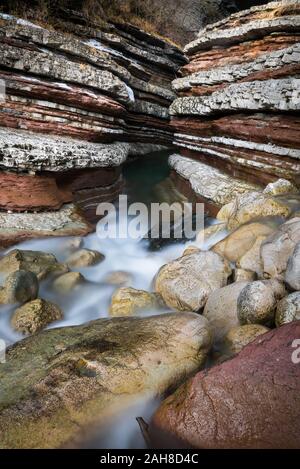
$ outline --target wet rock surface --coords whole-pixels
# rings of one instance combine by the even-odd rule
[[[278,283],[274,283],[271,281],[257,281],[247,285],[240,293],[237,299],[237,313],[240,324],[252,324],[273,325],[275,317],[275,312],[278,301],[286,295],[286,291],[283,284]]]
[[[299,161],[298,74],[299,70],[298,1],[286,0],[245,11],[204,29],[186,50],[190,60],[188,64],[178,48],[127,24],[87,22],[76,11],[62,17],[59,28],[42,27],[0,14],[0,79],[6,82],[7,99],[0,106],[0,248],[34,237],[79,235],[73,239],[40,241],[28,244],[57,254],[17,249],[0,256],[1,333],[8,342],[18,341],[8,348],[6,363],[0,366],[0,448],[63,447],[74,444],[97,424],[106,431],[110,418],[137,400],[173,392],[183,381],[187,382],[165,401],[154,417],[155,428],[181,440],[185,446],[200,448],[299,447],[299,368],[295,361],[295,342],[299,327]],[[169,146],[175,133],[175,144],[182,154],[169,157],[170,177],[151,188],[151,201],[178,202],[178,209],[187,201],[206,203],[204,230],[178,249],[161,239],[151,241],[141,257],[143,241],[133,246],[127,238],[119,249],[117,240],[82,239],[97,224],[96,209],[100,201],[113,201],[123,189],[137,202],[135,188],[124,187],[121,167],[130,155],[132,159]],[[149,173],[159,171],[149,164]],[[21,334],[31,336],[19,342]],[[168,108],[171,103],[172,128]]]
[[[54,211],[38,213],[16,213],[0,212],[0,248],[6,248],[18,243],[29,239],[42,237],[73,236],[84,236],[90,233],[93,228],[80,211],[72,203],[64,206],[58,211]]]
[[[16,310],[13,315],[11,322],[12,326],[16,331],[28,335],[34,334],[43,329],[50,324],[63,318],[63,314],[59,307],[51,302],[41,299],[37,299],[27,303]]]
[[[211,339],[207,321],[200,316],[190,313],[184,314],[179,313],[145,318],[130,318],[102,319],[83,326],[55,329],[38,334],[24,340],[8,350],[6,364],[1,365],[0,420],[1,448],[50,448],[63,446],[86,426],[102,422],[113,412],[130,404],[133,398],[143,395],[153,396],[162,393],[200,368],[204,362],[211,344]]]
[[[276,326],[279,327],[285,324],[295,321],[300,320],[300,291],[291,294],[282,299],[277,305],[275,320],[276,322]]]
[[[300,218],[292,218],[280,226],[278,230],[264,241],[261,248],[261,257],[263,264],[263,270],[265,278],[277,278],[284,281],[285,273],[290,257],[293,255],[296,245],[300,240]]]
[[[68,294],[74,292],[74,290],[85,283],[85,279],[83,275],[78,272],[69,272],[60,276],[53,282],[53,286],[54,290],[60,293],[64,294]]]
[[[38,295],[39,288],[39,284],[37,276],[33,272],[29,271],[20,270],[10,273],[6,278],[3,287],[0,288],[0,304],[9,304],[24,303],[36,299]]]
[[[234,327],[238,326],[239,322],[237,306],[237,300],[242,290],[249,284],[246,282],[238,282],[214,291],[209,296],[203,312],[204,317],[208,320],[214,339],[215,343],[221,342],[229,331]]]
[[[291,361],[293,350],[291,344],[296,336],[300,335],[300,322],[298,321],[260,336],[247,346],[234,358],[209,370],[202,371],[178,389],[176,393],[165,400],[154,416],[152,424],[154,438],[158,431],[174,437],[190,447],[199,448],[295,448],[299,447],[299,408],[299,366]]]
[[[35,274],[40,281],[50,275],[57,276],[67,272],[68,272],[68,267],[64,264],[59,263],[53,254],[37,251],[24,250],[14,249],[0,259],[0,272],[3,274],[9,274],[19,270],[31,272]]]
[[[261,217],[280,217],[287,218],[293,212],[286,201],[273,197],[267,196],[264,194],[257,192],[249,192],[237,198],[229,205],[222,207],[218,215],[218,219],[227,222],[228,229],[235,229],[246,223]]]
[[[300,243],[299,241],[296,245],[292,255],[291,256],[288,261],[287,267],[285,275],[285,282],[287,283],[288,287],[292,289],[293,290],[300,290]]]
[[[219,208],[235,199],[235,197],[246,192],[257,189],[257,186],[225,174],[219,170],[197,161],[183,157],[178,154],[175,154],[169,157],[169,166],[182,177],[186,179],[194,192],[206,201],[215,205]]]
[[[226,349],[226,353],[230,355],[234,355],[238,353],[247,345],[252,342],[258,337],[268,332],[269,332],[269,328],[256,324],[247,325],[239,326],[235,327],[229,331],[225,338],[224,342]]]
[[[209,294],[213,291],[227,284],[227,280],[231,273],[231,269],[229,263],[216,253],[210,252],[201,252],[184,256],[162,267],[155,280],[155,291],[160,294],[167,305],[180,311],[187,311],[191,310],[197,312],[206,305]]]
[[[82,268],[92,266],[98,264],[104,260],[104,255],[97,251],[90,250],[86,249],[82,249],[78,251],[77,251],[67,258],[66,263],[70,268]]]
[[[241,226],[232,232],[230,232],[228,236],[213,246],[213,250],[227,259],[232,262],[237,262],[242,263],[242,259],[254,248],[258,240],[266,239],[276,228],[276,224],[259,222],[253,222]],[[253,270],[247,268],[244,270]],[[243,268],[241,264],[239,267]]]
[[[164,309],[165,307],[162,297],[158,294],[154,293],[150,293],[142,290],[138,290],[133,288],[120,288],[113,294],[110,309],[110,316],[115,317],[132,316],[140,312],[145,312],[153,310],[157,310],[158,311]]]

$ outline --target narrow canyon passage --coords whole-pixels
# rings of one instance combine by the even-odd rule
[[[300,444],[300,112],[300,0],[260,1],[217,0],[189,1],[169,0],[167,9],[170,22],[166,24],[156,3],[95,0],[36,0],[36,11],[0,1],[0,449],[25,448],[168,448],[174,445],[191,448],[298,448]]]

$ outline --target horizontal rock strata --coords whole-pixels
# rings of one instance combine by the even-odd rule
[[[192,159],[184,157],[178,154],[174,154],[169,159],[169,164],[172,170],[176,172],[175,178],[177,181],[179,175],[184,181],[181,190],[189,195],[188,187],[190,187],[200,201],[204,202],[206,207],[211,215],[215,217],[222,206],[233,201],[238,195],[258,189],[258,186],[230,176],[221,171],[201,162],[196,161]]]
[[[0,81],[5,84],[5,94],[0,101],[0,192],[1,198],[0,210],[27,211],[59,210],[64,204],[74,200],[90,217],[94,217],[97,204],[104,200],[113,200],[123,186],[117,168],[125,162],[130,152],[130,142],[145,145],[171,146],[173,138],[168,109],[175,96],[170,86],[179,67],[187,63],[183,53],[177,48],[130,25],[86,23],[80,13],[62,10],[57,13],[59,19],[57,29],[43,27],[5,14],[0,14]],[[71,185],[66,176],[71,170],[74,177]],[[13,193],[7,194],[8,183],[13,183]],[[82,172],[90,171],[83,185]],[[46,195],[41,193],[43,184]],[[88,179],[94,181],[85,186]]]
[[[62,206],[61,210],[53,211],[44,211],[40,213],[14,213],[0,212],[0,247],[5,248],[25,240],[33,238],[37,238],[57,236],[84,236],[92,231],[92,227],[83,215],[74,204],[68,204]]]
[[[175,144],[180,148],[183,155],[192,157],[232,175],[263,185],[282,177],[300,184],[300,150],[299,113],[300,106],[299,83],[299,72],[300,44],[299,40],[300,10],[300,2],[293,0],[274,2],[234,14],[222,21],[208,26],[198,34],[198,38],[185,48],[191,62],[181,69],[182,77],[173,81],[173,89],[179,96],[171,106],[172,123],[175,129]]]
[[[46,29],[2,15],[0,19],[0,51],[1,63],[0,78],[6,81],[6,101],[2,105],[0,115],[1,125],[82,138],[94,141],[110,141],[131,139],[147,141],[153,137],[154,128],[157,143],[170,143],[172,138],[168,120],[168,108],[175,96],[171,89],[171,82],[179,66],[186,62],[180,50],[133,27],[121,25],[106,25],[101,27],[91,23],[89,27],[80,24],[80,17],[67,21],[63,18],[60,23],[65,33]],[[140,133],[140,139],[136,139],[135,128],[144,127],[144,131]]]

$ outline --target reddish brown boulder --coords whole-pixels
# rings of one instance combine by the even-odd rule
[[[297,321],[263,335],[247,346],[234,358],[220,365],[201,372],[178,389],[176,393],[165,400],[154,416],[151,432],[156,435],[161,432],[182,441],[186,445],[199,448],[300,448],[300,364],[297,359],[300,355],[295,347],[294,341],[300,338],[300,321]]]

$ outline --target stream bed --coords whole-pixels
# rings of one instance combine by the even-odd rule
[[[71,270],[80,272],[85,278],[87,282],[66,295],[53,290],[51,281],[41,282],[39,297],[51,301],[59,306],[65,314],[63,320],[51,324],[50,328],[78,325],[97,319],[109,317],[109,308],[112,295],[118,286],[110,283],[109,278],[112,273],[125,272],[128,277],[128,286],[138,289],[151,291],[153,278],[161,266],[181,255],[185,245],[191,243],[186,241],[167,244],[159,249],[154,250],[149,248],[149,241],[129,238],[123,239],[100,239],[96,232],[83,239],[80,247],[91,249],[99,251],[105,255],[105,260],[99,264],[91,267]],[[125,166],[123,171],[124,183],[124,192],[128,197],[128,203],[137,202],[142,202],[149,206],[150,202],[162,202],[174,196],[168,192],[168,188],[173,186],[168,179],[169,173],[168,160],[169,152],[161,152],[132,161]],[[145,444],[136,417],[142,417],[148,422],[159,402],[158,399],[150,399],[146,397],[138,402],[133,402],[131,408],[116,416],[91,434],[85,436],[79,447],[91,448],[144,448]],[[70,253],[70,249],[79,242],[78,238],[46,238],[24,242],[18,245],[18,249],[26,250],[41,251],[54,254],[59,261],[64,262]],[[24,337],[12,329],[10,322],[15,306],[0,306],[0,325],[1,337],[8,345],[20,340]],[[141,313],[145,315],[162,314],[152,310]],[[118,224],[124,223],[128,220],[120,218]],[[16,248],[12,247],[7,252]]]

